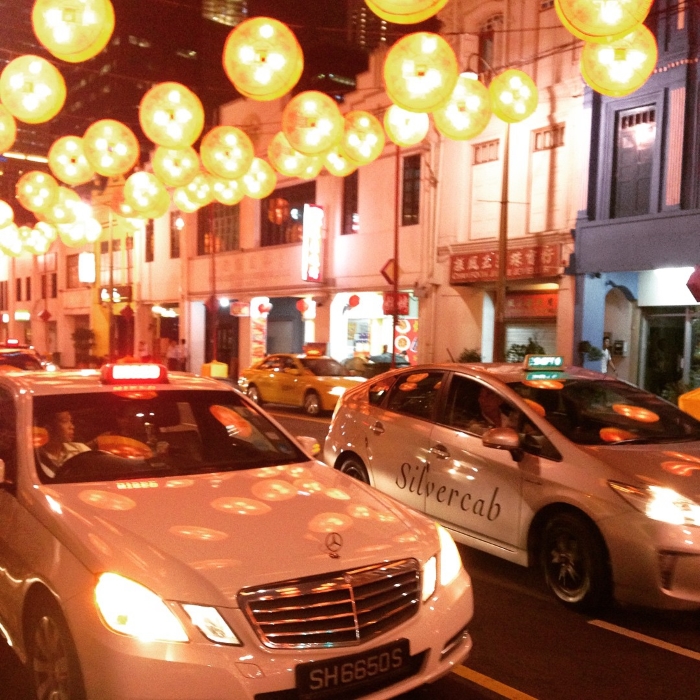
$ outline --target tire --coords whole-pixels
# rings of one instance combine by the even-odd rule
[[[338,466],[337,469],[343,473],[364,483],[369,484],[370,482],[367,470],[365,466],[359,458],[353,456],[345,458]]]
[[[38,700],[85,700],[85,692],[76,650],[65,620],[56,605],[52,603],[40,602],[28,625],[28,666],[34,696]]]
[[[566,606],[577,611],[590,611],[605,606],[609,601],[612,589],[610,571],[606,549],[598,532],[582,517],[573,513],[558,513],[550,518],[543,529],[540,556],[545,582],[550,591]]]
[[[322,406],[320,396],[315,392],[311,391],[306,394],[304,398],[303,409],[307,415],[316,416],[322,412]]]
[[[254,384],[250,384],[247,390],[247,394],[250,399],[259,406],[263,406],[263,402],[260,396],[258,388]]]

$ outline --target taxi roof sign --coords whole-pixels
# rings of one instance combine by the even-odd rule
[[[531,370],[539,370],[562,371],[564,367],[564,360],[563,356],[543,355],[527,355],[524,360],[524,369]]]
[[[168,383],[168,378],[167,369],[164,365],[152,363],[116,363],[103,365],[101,369],[101,381],[105,384],[141,384]]]

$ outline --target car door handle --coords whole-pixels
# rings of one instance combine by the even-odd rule
[[[385,430],[381,422],[377,421],[375,424],[370,427],[370,430],[374,433],[378,435],[384,434]]]
[[[430,449],[430,453],[434,455],[439,459],[449,459],[450,455],[449,451],[447,449],[444,445],[440,444],[435,444]]]

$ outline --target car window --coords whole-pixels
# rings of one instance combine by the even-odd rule
[[[259,365],[259,369],[270,370],[280,369],[282,363],[281,358],[276,356],[274,356],[266,359]]]
[[[5,464],[6,481],[15,482],[16,478],[17,431],[16,426],[16,411],[12,395],[5,389],[0,388],[0,459],[4,460]]]
[[[41,361],[35,356],[29,353],[19,351],[15,352],[0,353],[0,366],[7,365],[21,369],[31,371],[43,369]]]
[[[34,402],[34,443],[38,472],[41,479],[48,482],[93,481],[178,475],[268,467],[303,461],[307,459],[289,439],[234,392],[174,390],[124,393],[68,394],[35,397]]]
[[[532,405],[534,409],[570,440],[578,444],[599,445],[629,442],[651,443],[656,442],[674,442],[688,440],[700,440],[700,422],[671,404],[652,394],[620,381],[562,378],[519,382],[508,385]]]
[[[317,376],[349,376],[349,370],[339,362],[331,358],[322,357],[312,358],[307,357],[299,359],[303,366]]]
[[[394,378],[382,378],[382,379],[370,385],[368,391],[368,400],[371,405],[378,406],[382,404],[394,382]]]
[[[391,390],[386,405],[387,409],[401,413],[425,419],[433,419],[440,389],[445,373],[436,371],[419,371],[417,372],[408,372],[399,376]]]

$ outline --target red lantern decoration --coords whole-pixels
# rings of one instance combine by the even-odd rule
[[[354,294],[349,297],[348,304],[351,308],[358,306],[360,302],[360,297],[356,294]]]
[[[42,321],[47,322],[49,321],[52,316],[50,312],[45,307],[38,315],[38,316]]]
[[[696,266],[694,270],[691,274],[686,284],[689,290],[693,296],[696,301],[700,301],[700,266]]]
[[[308,304],[305,299],[299,299],[296,303],[296,307],[299,312],[303,314],[304,313],[308,310]]]
[[[258,309],[259,313],[263,315],[265,314],[269,314],[272,308],[272,305],[268,303],[261,303],[258,307]]]

